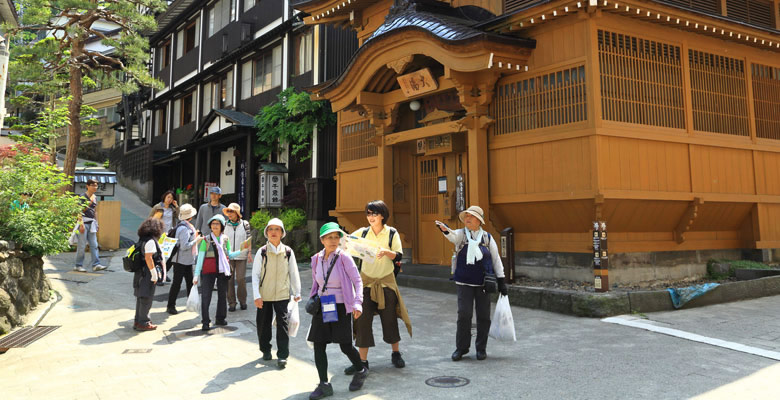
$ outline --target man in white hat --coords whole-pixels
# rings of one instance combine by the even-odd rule
[[[485,232],[480,226],[485,223],[483,210],[477,206],[471,206],[459,214],[459,218],[465,225],[464,229],[453,230],[440,221],[434,221],[448,240],[455,244],[456,249],[452,265],[453,278],[457,285],[458,313],[456,335],[456,349],[451,357],[453,361],[458,361],[469,352],[471,341],[471,322],[474,309],[476,308],[477,319],[476,356],[478,360],[486,360],[486,348],[490,326],[490,302],[489,295],[485,290],[485,277],[487,273],[495,273],[499,291],[503,295],[508,294],[504,279],[504,271],[496,242],[489,233]]]
[[[251,246],[250,249],[242,251],[240,255],[229,261],[231,268],[231,277],[228,283],[228,287],[227,298],[229,306],[228,311],[232,312],[236,311],[236,304],[240,303],[241,310],[246,310],[247,306],[246,299],[247,295],[246,286],[246,267],[248,254],[251,252]],[[225,229],[225,235],[229,238],[230,242],[237,246],[251,238],[251,228],[250,223],[242,218],[240,206],[236,203],[232,203],[221,211],[227,218]],[[238,287],[236,291],[236,283]]]
[[[297,263],[293,250],[280,242],[286,235],[283,222],[277,218],[273,218],[267,224],[264,230],[264,236],[268,239],[268,243],[260,248],[255,255],[252,270],[252,285],[255,304],[257,308],[256,322],[259,345],[264,360],[271,360],[271,326],[274,312],[276,314],[277,328],[276,332],[278,367],[285,368],[289,354],[288,318],[287,309],[291,295],[297,303],[301,298],[301,286]]]
[[[182,280],[186,282],[187,293],[188,297],[193,284],[193,266],[196,261],[194,247],[200,238],[191,222],[197,212],[193,206],[189,204],[185,204],[180,207],[178,216],[179,222],[176,228],[175,238],[178,240],[170,257],[173,267],[174,278],[169,293],[167,308],[167,312],[173,315],[178,314],[175,305],[181,286]]]

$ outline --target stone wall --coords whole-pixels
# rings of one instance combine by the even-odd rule
[[[51,286],[43,270],[43,261],[41,257],[32,256],[22,251],[15,251],[12,243],[0,240],[0,334],[8,333],[13,327],[24,324],[24,317],[41,302],[49,301]]]

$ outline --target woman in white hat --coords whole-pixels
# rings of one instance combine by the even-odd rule
[[[256,319],[257,332],[259,345],[264,360],[271,360],[271,339],[272,335],[271,326],[274,314],[276,314],[277,328],[276,336],[278,367],[285,369],[289,353],[288,318],[287,311],[291,295],[296,302],[301,300],[301,286],[297,263],[293,249],[280,242],[286,235],[283,222],[277,218],[273,218],[267,224],[264,230],[264,235],[268,242],[259,249],[254,259],[252,270],[252,285],[255,304],[257,308]]]
[[[232,312],[236,311],[236,304],[240,303],[241,310],[247,310],[246,274],[247,258],[251,251],[250,248],[229,261],[231,269],[231,277],[228,283],[228,287],[227,298],[229,307],[228,311]],[[237,247],[251,237],[251,228],[250,223],[242,218],[240,206],[236,203],[232,203],[221,211],[228,219],[225,225],[225,234],[232,244]],[[239,289],[235,289],[237,283]]]
[[[464,229],[453,230],[443,223],[436,221],[438,227],[449,241],[455,244],[456,250],[452,265],[452,274],[457,286],[458,314],[456,336],[456,349],[451,357],[453,361],[458,361],[469,352],[471,341],[471,322],[474,309],[476,308],[477,319],[476,358],[481,361],[487,358],[486,348],[490,326],[490,303],[489,294],[485,292],[485,272],[495,272],[499,292],[506,296],[507,290],[504,280],[503,266],[496,243],[492,236],[480,227],[485,223],[483,210],[477,206],[471,206],[459,214],[459,218],[465,225]]]
[[[176,245],[172,251],[170,258],[173,268],[173,282],[169,292],[167,307],[167,313],[174,315],[178,314],[175,305],[181,286],[182,280],[186,281],[186,289],[188,297],[193,284],[193,266],[195,263],[195,255],[196,251],[193,249],[199,238],[194,226],[191,223],[197,212],[193,206],[189,204],[185,204],[180,207],[178,218],[179,222],[176,228],[176,232],[175,237],[177,241]]]

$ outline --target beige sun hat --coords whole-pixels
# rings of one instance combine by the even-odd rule
[[[179,220],[186,220],[193,217],[197,214],[197,211],[192,205],[188,204],[184,204],[180,207],[179,212]]]
[[[459,213],[459,217],[460,221],[465,223],[464,218],[465,214],[467,213],[472,215],[478,219],[482,224],[485,224],[484,215],[483,209],[481,207],[477,206],[470,206],[469,208]]]
[[[231,210],[237,213],[239,219],[241,219],[242,218],[240,206],[236,203],[230,203],[227,207],[222,210],[223,214],[225,214],[225,216],[229,216],[227,214],[227,210]]]
[[[283,239],[286,235],[286,231],[284,227],[283,221],[278,218],[274,218],[270,220],[269,221],[264,229],[264,236],[267,240],[267,237],[268,239],[267,232],[268,227],[272,226],[276,226],[280,227],[283,233],[282,236]]]

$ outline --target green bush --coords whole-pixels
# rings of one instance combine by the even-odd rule
[[[270,219],[274,217],[266,210],[256,210],[252,215],[250,219],[250,224],[253,228],[262,232]]]
[[[292,208],[290,209],[284,209],[281,213],[279,218],[281,219],[285,227],[288,232],[303,226],[306,224],[306,216],[305,212],[301,209],[297,208]]]
[[[106,160],[103,162],[103,166],[105,169],[109,169],[110,167],[110,160]]]
[[[313,254],[308,244],[308,243],[305,242],[301,244],[296,252],[296,259],[298,260],[302,260],[306,262],[308,262],[309,259]]]
[[[771,269],[771,267],[763,263],[746,260],[709,259],[707,263],[707,268],[708,276],[713,279],[724,279],[730,277],[734,277],[736,274],[736,269],[757,269],[762,270]],[[714,263],[729,264],[729,270],[728,275],[718,274],[713,269],[713,265]]]
[[[87,167],[97,167],[98,165],[97,163],[89,161],[85,162],[84,161],[84,166]]]
[[[31,152],[27,154],[20,152],[11,159],[7,159],[2,166],[0,174],[0,235],[3,239],[12,240],[21,245],[23,249],[34,255],[49,255],[69,250],[68,238],[82,209],[81,200],[72,193],[62,191],[69,183],[69,179],[50,163],[43,160],[41,155]],[[23,197],[22,192],[31,194]]]

